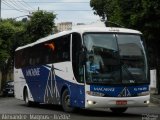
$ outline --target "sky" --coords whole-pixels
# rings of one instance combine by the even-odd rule
[[[90,0],[2,0],[2,4],[1,17],[4,18],[14,18],[18,17],[17,20],[23,18],[27,15],[31,14],[34,11],[38,10],[38,6],[40,10],[44,10],[49,12],[53,12],[58,15],[55,21],[56,23],[65,22],[73,22],[73,24],[80,23],[85,23],[87,24],[95,22],[100,20],[99,16],[93,14],[93,11],[91,7],[90,6]],[[24,16],[24,17],[20,17],[18,16]]]

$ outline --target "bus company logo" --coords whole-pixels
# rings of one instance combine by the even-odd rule
[[[108,88],[98,87],[94,87],[94,91],[98,91],[107,92],[111,91],[109,92],[114,92],[115,90],[115,88]]]
[[[118,96],[121,97],[130,97],[131,95],[127,87],[125,87],[120,93]]]
[[[26,76],[30,77],[35,76],[39,76],[40,74],[40,68],[33,68],[35,69],[30,69],[26,70]]]

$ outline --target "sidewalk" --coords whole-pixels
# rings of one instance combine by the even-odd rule
[[[151,94],[150,100],[151,102],[156,104],[160,104],[160,95],[156,94]]]

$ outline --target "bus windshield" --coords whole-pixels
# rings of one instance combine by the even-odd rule
[[[149,82],[147,78],[147,61],[145,52],[143,44],[143,42],[140,35],[132,34],[121,34],[101,33],[88,33],[84,34],[84,42],[86,49],[87,53],[86,70],[86,82],[89,83],[111,84],[130,84],[143,83],[147,83]]]

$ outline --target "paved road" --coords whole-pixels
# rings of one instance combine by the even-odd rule
[[[55,115],[53,119],[58,119],[59,117],[74,120],[143,120],[142,118],[142,114],[148,115],[152,117],[157,117],[155,116],[159,115],[159,118],[153,120],[160,120],[160,106],[155,104],[151,104],[149,107],[145,108],[129,108],[124,114],[120,115],[113,114],[109,109],[105,109],[87,110],[81,110],[76,113],[67,113],[63,112],[61,107],[60,106],[50,105],[42,105],[31,107],[26,107],[24,104],[24,102],[11,97],[7,98],[0,98],[0,115],[1,115],[0,119],[2,119],[2,115],[7,114],[44,114]],[[147,120],[151,120],[153,119],[149,119]]]

